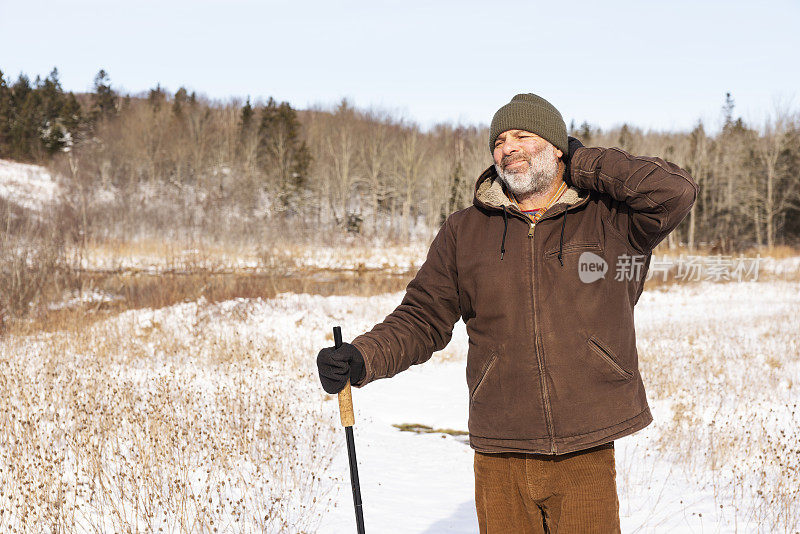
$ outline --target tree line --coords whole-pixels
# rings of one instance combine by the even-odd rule
[[[0,158],[46,164],[62,176],[65,202],[73,214],[75,240],[153,236],[181,239],[329,241],[344,235],[403,242],[429,238],[449,213],[471,204],[475,178],[491,163],[485,126],[439,124],[425,130],[412,121],[378,110],[356,108],[345,100],[332,107],[295,110],[289,103],[273,100],[213,100],[182,87],[173,93],[158,85],[142,94],[121,94],[113,88],[108,72],[98,71],[91,93],[73,94],[62,89],[56,68],[45,78],[30,79],[23,74],[12,84],[0,71]],[[775,111],[760,125],[748,124],[735,114],[734,100],[729,93],[722,104],[722,129],[710,135],[701,121],[689,132],[648,132],[626,125],[605,131],[585,123],[568,129],[587,146],[617,146],[636,154],[658,156],[685,167],[702,187],[693,212],[670,237],[669,245],[684,244],[690,248],[713,247],[722,252],[797,243],[800,236],[800,117],[788,110]]]

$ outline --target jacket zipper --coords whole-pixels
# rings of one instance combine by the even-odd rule
[[[520,217],[526,220],[529,224],[529,229],[528,236],[531,241],[531,248],[532,256],[531,267],[532,293],[534,324],[534,349],[536,353],[538,368],[539,368],[542,397],[545,413],[546,424],[550,440],[550,454],[557,454],[557,448],[555,443],[552,413],[545,375],[544,374],[544,363],[540,349],[538,328],[535,307],[536,296],[535,273],[535,242],[533,239],[536,222],[532,222],[528,217],[519,212]],[[578,206],[588,202],[588,197],[584,201],[576,205],[565,207],[565,210]]]
[[[534,327],[534,347],[536,354],[540,377],[543,404],[545,412],[546,423],[550,440],[551,448],[550,450],[551,454],[556,454],[557,450],[554,438],[554,434],[551,408],[544,370],[544,364],[539,344],[539,334],[535,306],[536,296],[535,273],[535,263],[536,259],[535,252],[535,242],[533,236],[536,222],[530,222],[530,229],[528,235],[531,240],[531,247],[532,257],[531,266],[532,292]]]

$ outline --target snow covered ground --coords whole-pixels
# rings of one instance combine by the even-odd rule
[[[379,532],[428,533],[476,533],[478,529],[474,506],[473,450],[461,439],[445,434],[418,434],[397,430],[391,425],[403,422],[425,424],[434,428],[466,429],[467,406],[463,362],[428,363],[388,380],[375,383],[354,393],[356,412],[355,434],[365,522],[368,529]],[[634,435],[617,441],[615,450],[623,532],[734,532],[738,513],[732,508],[720,508],[710,487],[695,486],[692,476],[679,464],[663,460],[656,451],[659,427],[657,423]],[[355,524],[343,430],[337,436],[340,450],[332,469],[339,473],[340,489],[335,505],[324,519],[324,532],[352,532]],[[756,531],[756,526],[739,517],[738,532]],[[326,409],[338,413],[336,402],[329,402]],[[666,417],[664,410],[656,409],[655,417]]]
[[[644,430],[615,442],[622,532],[794,532],[800,525],[800,452],[797,448],[800,411],[796,409],[800,391],[800,351],[795,337],[800,328],[800,284],[707,283],[645,293],[637,309],[637,324],[644,379],[655,421]],[[448,350],[452,353],[443,363],[437,360],[355,390],[356,434],[366,526],[379,532],[477,532],[473,492],[472,451],[461,438],[443,434],[418,434],[400,431],[391,425],[405,423],[466,430],[467,396],[464,375],[465,337],[462,324]],[[354,521],[343,432],[339,431],[339,451],[332,470],[339,472],[340,491],[335,507],[326,515],[326,532],[352,532]],[[332,417],[338,409],[334,401],[325,405]]]
[[[0,197],[10,200],[23,207],[35,211],[40,211],[56,199],[59,192],[59,187],[56,181],[42,166],[25,164],[0,159]]]
[[[353,532],[354,520],[345,446],[335,397],[325,395],[317,381],[315,359],[318,348],[332,344],[331,326],[342,325],[345,341],[370,328],[400,303],[401,293],[368,297],[282,294],[273,299],[188,302],[162,309],[130,311],[74,331],[0,339],[0,506],[0,530],[42,530],[42,525],[56,525],[61,531],[147,529],[181,531],[218,528],[220,532]],[[641,369],[655,421],[643,431],[615,442],[623,532],[795,532],[800,526],[800,476],[798,388],[800,384],[800,283],[785,281],[676,284],[644,292],[636,312]],[[459,322],[450,345],[425,364],[353,391],[357,422],[355,431],[366,526],[370,532],[477,532],[473,500],[472,452],[462,435],[405,433],[392,425],[407,423],[466,431],[465,330]]]

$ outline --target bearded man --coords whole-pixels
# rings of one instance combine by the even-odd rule
[[[434,239],[424,263],[408,287],[402,302],[384,321],[339,349],[325,348],[316,358],[323,387],[329,394],[339,392],[349,379],[357,388],[424,362],[449,342],[455,322],[462,317],[469,336],[466,375],[469,394],[469,437],[474,456],[476,510],[481,533],[607,533],[620,531],[613,441],[646,427],[652,420],[638,366],[634,325],[634,307],[642,291],[653,248],[686,217],[696,199],[698,187],[686,171],[657,157],[633,156],[617,148],[586,147],[568,135],[561,114],[549,102],[533,94],[519,94],[494,114],[488,143],[495,162],[476,181],[473,205],[450,215]]]

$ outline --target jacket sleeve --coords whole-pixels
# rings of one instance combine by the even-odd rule
[[[455,235],[451,215],[440,229],[430,247],[425,261],[414,278],[407,286],[405,295],[400,305],[380,323],[370,331],[355,338],[352,343],[361,353],[364,359],[366,374],[355,386],[360,387],[374,380],[393,376],[414,364],[419,364],[428,360],[434,352],[443,349],[451,339],[454,325],[460,316],[455,259]]]
[[[612,198],[609,207],[615,225],[629,240],[633,248],[645,254],[650,253],[688,214],[697,197],[698,186],[687,172],[676,165],[656,157],[633,156],[619,148],[580,147],[570,160],[570,179],[575,186],[600,192]]]

